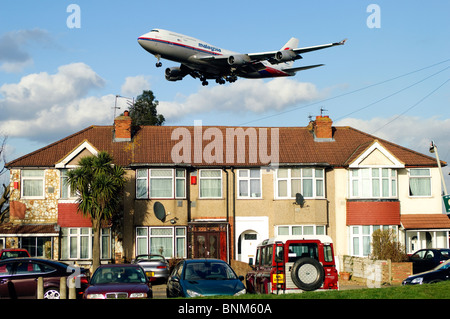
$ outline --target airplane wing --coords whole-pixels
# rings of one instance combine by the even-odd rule
[[[198,60],[207,61],[219,65],[223,65],[227,64],[232,65],[237,64],[235,65],[253,64],[257,63],[261,61],[268,61],[273,64],[276,64],[285,62],[294,61],[302,58],[300,54],[323,49],[335,46],[342,45],[346,42],[346,39],[339,42],[332,43],[308,47],[298,48],[293,49],[291,48],[287,48],[277,51],[273,51],[257,53],[241,54],[232,55],[210,56],[197,57]]]
[[[252,53],[248,55],[252,61],[256,61],[267,60],[273,64],[297,60],[302,58],[300,54],[327,48],[340,45],[344,45],[347,39],[338,42],[320,45],[300,48],[291,49],[291,48],[278,51],[274,51],[258,53]]]

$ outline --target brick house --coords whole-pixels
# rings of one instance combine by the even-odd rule
[[[319,116],[306,127],[247,128],[231,127],[204,127],[199,123],[187,127],[144,126],[133,132],[130,118],[127,111],[110,126],[92,126],[10,162],[5,166],[10,170],[11,196],[10,223],[0,226],[0,245],[25,247],[37,255],[82,264],[90,264],[92,235],[90,221],[77,213],[76,196],[65,183],[66,171],[76,167],[81,157],[107,150],[114,158],[115,163],[126,168],[127,183],[123,203],[123,219],[120,229],[102,228],[102,258],[103,262],[130,261],[138,254],[159,253],[169,258],[212,257],[247,261],[254,256],[256,244],[265,238],[279,234],[328,234],[334,239],[336,255],[369,256],[371,233],[380,227],[394,229],[409,253],[423,247],[448,247],[450,220],[442,211],[440,172],[435,159],[349,127],[333,127],[330,117]]]

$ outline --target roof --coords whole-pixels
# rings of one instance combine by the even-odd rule
[[[401,215],[401,222],[402,226],[406,229],[450,229],[450,219],[448,215],[444,214],[407,214],[405,215]]]
[[[114,126],[91,126],[87,128],[10,162],[4,165],[8,168],[21,167],[53,167],[85,141],[89,142],[97,150],[106,151],[112,155],[116,164],[126,167],[145,165],[171,165],[176,164],[172,158],[172,150],[177,150],[179,154],[184,154],[181,150],[184,144],[190,146],[182,150],[190,153],[188,164],[195,166],[260,166],[269,163],[261,160],[264,155],[273,156],[271,152],[271,139],[278,133],[278,145],[274,139],[274,147],[279,149],[278,163],[286,164],[320,165],[338,167],[346,167],[376,141],[380,144],[407,167],[423,166],[430,167],[437,166],[435,158],[414,151],[355,129],[350,127],[333,127],[333,141],[317,141],[309,127],[234,127],[218,126],[214,127],[202,126],[201,134],[197,126],[142,126],[135,134],[131,142],[114,142]],[[245,133],[249,135],[255,134],[255,143],[247,143],[251,139],[246,138],[246,158],[242,161],[237,158],[238,139],[234,139],[234,133]],[[261,149],[257,143],[263,141],[264,133],[267,137],[267,151],[256,152]],[[234,157],[232,161],[227,161],[228,150],[234,150]],[[257,154],[257,162],[250,160],[248,154]],[[203,154],[212,154],[216,159],[211,162]],[[234,149],[227,149],[227,138],[229,143],[234,141]],[[203,152],[197,147],[198,141],[203,141]]]

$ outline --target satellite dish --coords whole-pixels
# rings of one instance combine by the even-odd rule
[[[296,202],[294,202],[298,205],[300,205],[300,207],[303,207],[305,202],[304,198],[301,193],[296,193]]]
[[[163,222],[165,221],[166,216],[165,209],[162,203],[158,202],[155,202],[153,206],[154,213],[157,219],[158,219]]]

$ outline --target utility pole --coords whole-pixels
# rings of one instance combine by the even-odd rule
[[[443,199],[445,208],[448,215],[450,212],[450,197],[448,194],[443,174],[439,157],[437,147],[434,142],[435,141],[431,141],[431,144],[429,149],[430,153],[434,153],[436,154],[436,158],[440,174],[443,187],[444,191]]]

